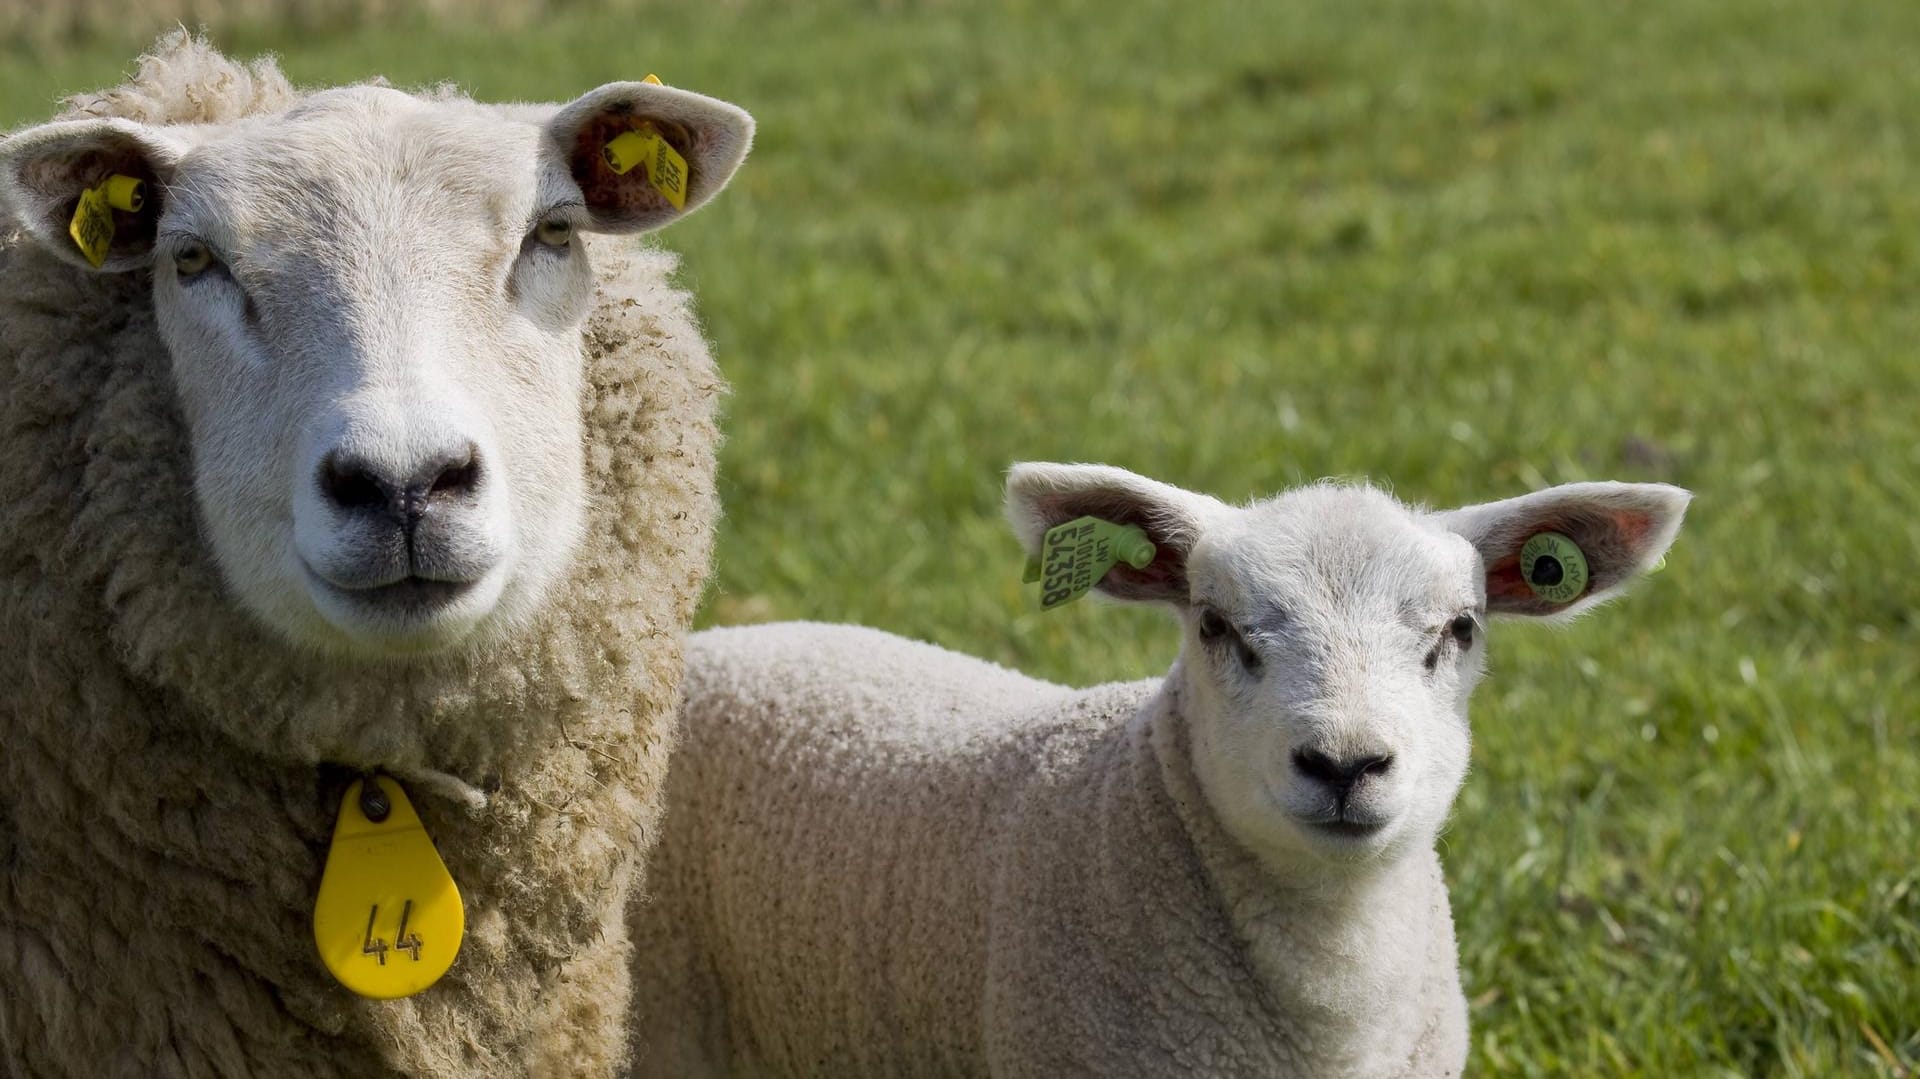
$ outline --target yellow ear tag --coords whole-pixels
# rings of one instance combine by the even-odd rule
[[[678,210],[684,210],[687,192],[688,168],[684,158],[664,137],[654,136],[654,156],[649,165],[649,179],[658,191]]]
[[[664,85],[656,74],[650,73],[642,80],[645,83],[656,85]]]
[[[457,956],[464,933],[464,909],[458,889],[400,785],[386,776],[375,776],[373,790],[356,781],[344,795],[314,908],[313,932],[323,964],[348,990],[372,999],[401,998],[422,992],[445,974]]]
[[[144,182],[137,178],[115,174],[81,193],[69,226],[69,233],[83,255],[96,268],[102,266],[109,252],[115,232],[114,209],[135,213],[144,206]]]
[[[626,132],[616,137],[603,147],[603,156],[610,169],[617,174],[623,175],[638,165],[651,162],[656,153],[655,146],[660,140],[652,130],[648,128]]]

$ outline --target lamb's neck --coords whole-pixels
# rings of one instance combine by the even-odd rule
[[[1328,1074],[1394,1074],[1404,1069],[1419,1035],[1434,1019],[1429,1014],[1454,978],[1452,925],[1437,859],[1430,846],[1356,867],[1316,861],[1278,868],[1229,835],[1212,809],[1194,768],[1178,670],[1136,717],[1138,752],[1150,755],[1154,773],[1166,793],[1156,804],[1175,819],[1193,861],[1204,874],[1233,938],[1271,1005]]]

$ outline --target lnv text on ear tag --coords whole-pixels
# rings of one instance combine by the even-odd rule
[[[1552,532],[1542,532],[1532,536],[1523,544],[1520,554],[1520,567],[1523,579],[1531,590],[1541,598],[1556,604],[1570,603],[1585,593],[1590,577],[1588,564],[1582,550],[1567,536]]]
[[[314,908],[313,931],[322,962],[342,985],[361,996],[377,999],[401,998],[422,992],[445,974],[457,956],[464,933],[464,907],[456,885],[400,785],[387,776],[354,782],[343,798]]]
[[[1120,525],[1088,515],[1056,526],[1044,533],[1037,567],[1029,566],[1028,579],[1040,581],[1042,610],[1048,610],[1082,597],[1094,588],[1116,564],[1123,562],[1137,570],[1151,565],[1157,550],[1139,526]]]

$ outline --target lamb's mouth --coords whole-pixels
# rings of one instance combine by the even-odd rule
[[[1297,820],[1312,832],[1345,841],[1364,841],[1375,837],[1385,829],[1389,821],[1384,818],[1359,815],[1349,811],[1321,816],[1296,816]]]

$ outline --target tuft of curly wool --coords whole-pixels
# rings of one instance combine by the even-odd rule
[[[226,57],[205,39],[180,28],[164,34],[151,49],[137,59],[135,73],[130,80],[116,88],[70,95],[57,119],[118,117],[145,123],[224,123],[250,115],[280,111],[293,103],[299,95],[270,55],[244,63]]]
[[[605,239],[590,244],[600,283],[585,333],[588,539],[542,614],[498,646],[418,662],[353,665],[286,645],[231,603],[196,524],[189,442],[154,319],[148,274],[93,275],[59,261],[0,220],[0,545],[0,965],[0,1074],[46,1076],[608,1075],[623,1060],[629,984],[625,910],[658,827],[688,627],[707,572],[715,517],[716,411],[725,391],[667,254]],[[402,778],[468,903],[468,932],[454,969],[426,994],[396,1002],[361,1001],[334,984],[315,956],[309,916],[341,791],[357,770],[379,765]],[[153,123],[221,121],[283,108],[299,99],[270,61],[237,65],[185,33],[163,39],[126,86],[73,99],[69,115],[120,115]]]

